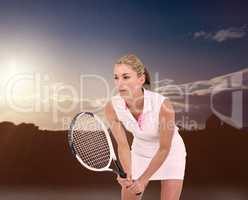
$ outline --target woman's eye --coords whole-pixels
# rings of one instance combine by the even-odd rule
[[[117,78],[119,77],[114,77],[115,80],[119,79]]]
[[[130,77],[129,76],[125,76],[124,79],[129,79]]]

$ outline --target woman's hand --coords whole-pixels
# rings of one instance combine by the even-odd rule
[[[126,188],[130,187],[133,183],[132,178],[131,180],[131,176],[127,176],[127,178],[121,178],[118,174],[117,179],[118,183],[123,187],[127,187]]]
[[[136,194],[144,192],[145,188],[149,181],[150,180],[140,179],[136,179],[138,180],[134,180],[132,186],[131,184],[128,188],[129,191],[130,189],[132,193]]]

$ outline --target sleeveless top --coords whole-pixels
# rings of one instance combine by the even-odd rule
[[[143,111],[140,116],[138,120],[136,120],[130,111],[126,106],[125,100],[118,94],[112,97],[111,100],[114,109],[118,118],[122,123],[126,129],[132,133],[133,135],[132,151],[139,153],[146,152],[144,156],[151,157],[153,156],[159,146],[159,117],[160,109],[161,105],[165,99],[170,99],[156,92],[151,91],[143,88],[144,94],[144,102]],[[174,140],[181,139],[179,133],[177,132],[179,128],[176,125],[173,137]]]

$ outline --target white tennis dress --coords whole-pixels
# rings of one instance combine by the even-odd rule
[[[119,120],[122,122],[126,129],[132,133],[134,138],[132,143],[131,150],[132,174],[132,179],[138,179],[146,169],[159,147],[159,117],[160,107],[164,100],[169,98],[157,93],[143,88],[144,92],[144,106],[142,114],[140,116],[138,122],[134,117],[126,106],[125,100],[118,94],[112,97],[111,100],[114,109]],[[179,127],[175,126],[174,134],[172,140],[171,148],[165,160],[158,170],[150,177],[150,180],[177,179],[184,179],[185,168],[186,162],[186,149],[183,141],[181,137],[178,132]]]

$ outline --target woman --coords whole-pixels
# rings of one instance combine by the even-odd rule
[[[126,180],[118,176],[117,180],[122,185],[122,200],[137,200],[142,198],[142,194],[150,180],[161,180],[161,200],[179,200],[182,189],[186,160],[186,150],[182,139],[178,132],[178,128],[175,124],[175,113],[169,99],[158,93],[148,90],[150,83],[150,77],[145,67],[138,57],[132,54],[129,54],[119,59],[114,68],[114,73],[115,85],[119,93],[111,98],[111,101],[106,104],[105,111],[105,115],[118,146],[118,153],[120,161],[127,175]],[[125,134],[125,130],[130,131],[133,135],[133,142],[130,150],[127,139]],[[142,192],[139,196],[135,194]]]

